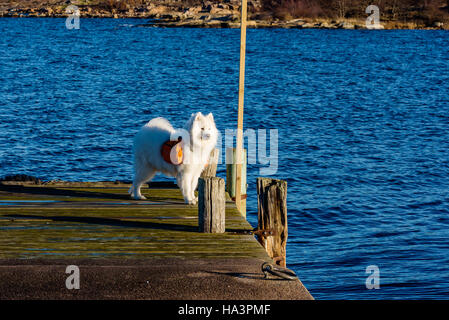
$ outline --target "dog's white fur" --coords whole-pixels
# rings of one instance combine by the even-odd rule
[[[185,125],[184,130],[175,130],[169,122],[169,121],[161,117],[153,119],[140,129],[134,139],[133,152],[134,150],[134,175],[133,184],[129,191],[132,197],[137,200],[141,200],[145,199],[140,190],[142,184],[152,179],[158,171],[168,176],[176,177],[177,183],[180,188],[186,203],[191,204],[196,204],[198,200],[194,193],[197,186],[198,180],[207,163],[210,153],[216,146],[218,135],[218,131],[216,127],[212,113],[206,116],[199,112],[192,115]],[[162,145],[168,140],[177,140],[178,136],[182,136],[183,163],[179,165],[175,165],[168,163],[162,158],[161,151]]]

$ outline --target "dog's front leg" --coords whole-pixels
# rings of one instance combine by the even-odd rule
[[[194,201],[196,204],[198,201],[198,197],[195,196],[195,191],[198,185],[198,181],[201,174],[201,172],[200,170],[198,174],[198,171],[197,173],[193,175],[191,186],[191,198],[195,200]]]
[[[194,204],[196,203],[195,199],[191,197],[191,193],[192,177],[193,179],[192,174],[188,173],[178,173],[177,178],[177,183],[179,187],[180,188],[184,198],[184,201],[188,204]]]

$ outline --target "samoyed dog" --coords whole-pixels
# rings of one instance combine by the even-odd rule
[[[176,177],[177,183],[180,188],[186,203],[191,204],[196,204],[198,200],[194,193],[197,186],[199,177],[206,166],[211,152],[215,147],[217,143],[218,133],[212,113],[204,115],[200,112],[191,115],[183,129],[175,130],[169,122],[169,121],[161,117],[153,119],[141,128],[134,138],[133,153],[134,151],[134,173],[133,184],[129,191],[131,197],[137,200],[141,200],[145,199],[140,190],[143,183],[150,181],[158,171],[168,176]],[[183,160],[181,164],[176,165],[164,160],[161,151],[163,144],[169,140],[174,141],[178,140],[178,137],[182,137],[181,145]]]

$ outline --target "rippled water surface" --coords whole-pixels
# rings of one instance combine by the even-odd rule
[[[404,299],[449,298],[449,35],[442,31],[248,30],[245,128],[277,128],[279,132],[279,169],[275,177],[288,180],[289,237],[287,262],[317,299]],[[0,19],[0,174],[25,173],[46,179],[99,180],[132,179],[131,141],[138,128],[152,117],[166,116],[178,127],[195,111],[213,112],[220,130],[235,127],[237,106],[239,30],[214,29],[164,29],[131,27],[141,22],[134,20],[81,19],[81,30],[66,30],[64,19]],[[254,224],[256,220],[255,179],[259,174],[260,165],[249,165],[249,219]],[[380,267],[380,290],[365,289],[366,269],[370,264]],[[225,169],[222,164],[219,175],[224,175]]]

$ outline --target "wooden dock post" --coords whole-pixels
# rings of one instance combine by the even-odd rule
[[[287,217],[287,181],[267,178],[257,178],[258,208],[258,233],[257,231],[258,240],[264,247],[270,257],[274,259],[277,264],[286,268],[286,246],[288,234]]]
[[[212,150],[212,151],[209,158],[207,167],[205,168],[201,174],[201,178],[210,177],[215,177],[216,175],[219,157],[220,150],[216,148]]]
[[[236,198],[237,192],[236,183],[237,179],[236,178],[238,170],[237,169],[236,152],[236,148],[228,148],[226,151],[226,190],[233,201],[237,203]],[[243,152],[241,152],[242,162],[241,160],[240,170],[241,174],[240,175],[241,190],[240,199],[240,208],[238,208],[241,214],[246,217],[247,179],[247,156],[246,149],[243,149]]]
[[[198,195],[199,193],[198,212],[199,231],[206,233],[225,233],[225,184],[223,179],[216,177],[206,177],[204,178],[199,178]]]

